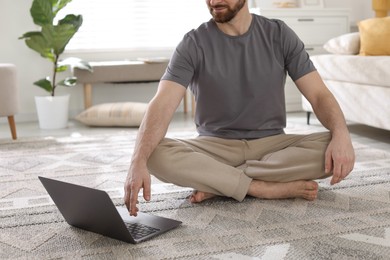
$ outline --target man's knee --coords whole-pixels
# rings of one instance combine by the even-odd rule
[[[147,165],[149,172],[156,177],[162,180],[166,180],[171,178],[177,170],[175,170],[177,164],[178,158],[177,154],[180,149],[180,145],[177,140],[166,138],[164,138],[155,149],[152,153],[148,160]]]
[[[158,145],[152,153],[148,160],[147,165],[148,169],[152,172],[154,172],[158,169],[163,169],[168,162],[169,153],[167,150],[167,143],[166,139],[163,139]]]

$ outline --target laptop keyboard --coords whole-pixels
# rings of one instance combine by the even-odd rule
[[[149,235],[158,231],[159,231],[159,229],[148,226],[138,223],[126,223],[125,221],[125,224],[130,233],[133,237],[135,239],[139,239]]]

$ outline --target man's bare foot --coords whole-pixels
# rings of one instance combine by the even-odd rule
[[[295,181],[283,183],[279,182],[266,182],[258,180],[252,180],[249,188],[248,195],[258,198],[269,199],[274,199],[297,198],[303,198],[307,200],[313,201],[317,198],[318,190],[318,184],[314,181]]]
[[[190,196],[189,199],[191,203],[199,203],[205,200],[210,199],[217,196],[217,195],[211,193],[203,192],[195,190]]]
[[[252,180],[249,188],[248,195],[258,198],[267,199],[275,199],[298,198],[302,198],[311,201],[315,200],[317,198],[318,190],[318,184],[314,181],[295,181],[282,183],[280,182],[268,182],[257,180]],[[190,196],[189,199],[191,203],[199,203],[217,196],[217,195],[211,193],[203,192],[195,190]]]

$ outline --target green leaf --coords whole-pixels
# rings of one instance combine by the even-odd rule
[[[60,25],[56,26],[55,31],[56,29],[56,36],[53,47],[54,51],[57,55],[59,55],[63,53],[66,47],[69,42],[73,37],[76,32],[76,30],[72,25],[64,24],[65,25]]]
[[[63,24],[70,24],[74,26],[75,31],[79,31],[78,30],[81,26],[83,22],[83,17],[80,15],[67,14],[63,19],[59,20],[58,24],[62,25]]]
[[[42,34],[45,40],[47,45],[51,48],[53,53],[58,56],[64,52],[66,46],[69,42],[76,32],[76,31],[73,25],[69,24],[60,24],[62,25],[51,26],[53,25],[48,25],[42,26]]]
[[[68,77],[63,80],[59,82],[58,81],[58,85],[60,85],[68,87],[72,87],[76,85],[77,79],[76,77]]]
[[[46,91],[50,93],[53,91],[53,87],[49,79],[49,77],[47,77],[47,78],[39,80],[33,83],[35,85],[40,87]]]
[[[56,72],[63,72],[67,70],[69,66],[65,65],[61,65],[63,66],[59,66],[56,68]]]
[[[42,26],[46,24],[52,24],[54,17],[53,10],[52,1],[44,0],[34,0],[31,7],[30,12],[31,15],[35,24]]]
[[[27,46],[33,50],[37,52],[43,57],[48,59],[54,62],[55,60],[55,58],[52,52],[51,53],[51,48],[48,44],[48,43],[45,39],[42,34],[36,34],[31,36],[25,40]]]
[[[29,38],[35,35],[41,35],[41,32],[37,31],[30,31],[32,32],[28,32],[19,37],[18,39],[22,39]]]
[[[41,31],[44,38],[48,47],[52,49],[53,47],[53,42],[56,36],[55,34],[55,30],[53,25],[49,24],[45,25],[43,25]]]

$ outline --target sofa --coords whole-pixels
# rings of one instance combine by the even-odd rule
[[[323,47],[330,53],[312,56],[311,59],[316,67],[324,82],[329,89],[334,95],[338,102],[344,114],[346,120],[386,130],[390,130],[390,17],[385,17],[381,18],[372,18],[359,22],[359,32],[345,34],[329,40]],[[302,96],[302,109],[307,112],[307,123],[310,124],[310,116],[313,112],[312,105]]]

